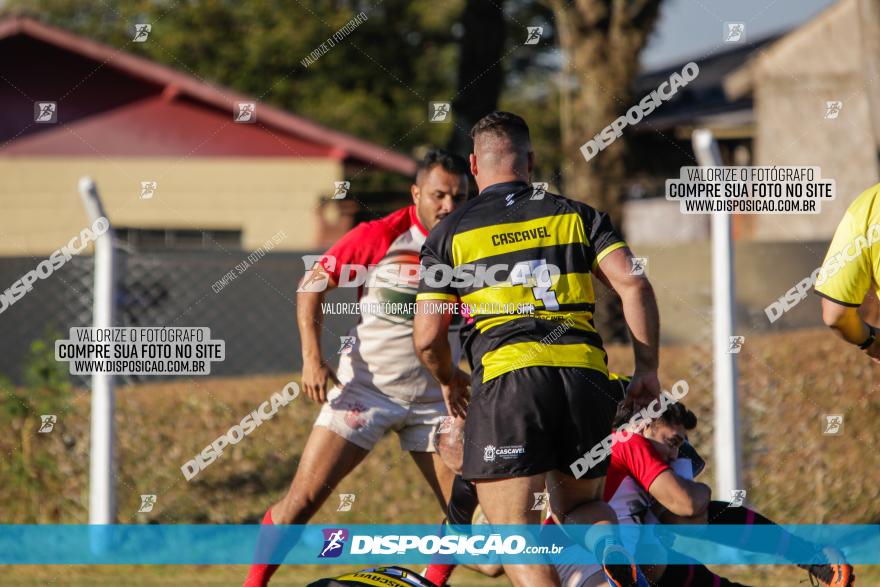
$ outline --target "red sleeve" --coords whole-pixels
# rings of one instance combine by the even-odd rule
[[[382,259],[396,235],[392,235],[382,220],[378,220],[359,224],[347,233],[330,248],[320,260],[321,265],[332,278],[334,283],[339,284],[341,269],[343,265],[362,265],[367,266],[378,263]]]
[[[616,460],[627,472],[645,491],[649,491],[650,486],[659,474],[670,468],[669,464],[663,460],[651,444],[649,440],[638,434],[634,434],[625,442],[621,442],[614,445],[612,451],[612,460]]]

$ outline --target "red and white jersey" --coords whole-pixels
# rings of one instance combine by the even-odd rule
[[[360,320],[348,335],[355,337],[352,349],[341,356],[337,374],[343,385],[354,385],[409,402],[430,402],[443,401],[439,384],[423,366],[414,352],[412,333],[414,309],[419,282],[419,254],[427,232],[418,219],[415,208],[411,205],[377,220],[359,224],[329,249],[321,261],[322,266],[337,284],[363,282],[358,289]],[[461,320],[454,320],[449,333],[453,364],[458,365],[460,354],[459,330]],[[357,270],[351,270],[352,265],[367,267],[365,280],[356,278]]]
[[[665,462],[648,440],[641,435],[633,434],[627,441],[614,443],[612,454],[607,474],[603,498],[614,510],[620,524],[657,524],[661,523],[651,509],[653,500],[648,490],[653,482],[663,471],[677,468]],[[592,576],[602,570],[599,565],[556,564],[556,568],[561,580],[563,587],[583,587]],[[638,543],[642,548],[659,543],[652,533],[641,532]],[[628,533],[624,535],[624,547],[631,553],[636,552],[635,535]],[[545,523],[554,523],[549,510]],[[687,459],[677,459],[673,464],[684,460],[689,468],[691,462]]]
[[[638,434],[633,434],[627,441],[614,443],[604,491],[604,498],[614,510],[621,524],[656,524],[660,522],[651,510],[652,500],[648,490],[658,475],[671,468],[669,464],[665,461],[651,444],[649,440]]]

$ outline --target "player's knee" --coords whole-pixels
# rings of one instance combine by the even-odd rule
[[[490,565],[482,565],[481,572],[485,575],[492,578],[496,578],[500,576],[504,573],[503,566],[499,564],[494,564]]]

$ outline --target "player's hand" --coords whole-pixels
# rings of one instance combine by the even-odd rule
[[[627,407],[632,407],[633,411],[637,411],[647,406],[654,400],[660,397],[661,388],[658,376],[656,370],[651,372],[635,373],[628,387],[628,392],[625,401]]]
[[[470,376],[460,369],[455,367],[452,378],[447,385],[440,384],[443,396],[449,415],[458,418],[463,418],[466,416],[467,406],[470,396]]]
[[[878,338],[864,351],[875,363],[880,363],[880,338]]]
[[[340,384],[334,372],[324,360],[310,360],[304,363],[302,374],[302,387],[308,397],[318,403],[324,403],[327,399],[327,391],[328,383],[332,382],[336,384]]]

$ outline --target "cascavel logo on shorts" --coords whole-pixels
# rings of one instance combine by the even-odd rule
[[[525,454],[525,449],[523,445],[513,445],[498,447],[497,448],[493,445],[488,445],[484,447],[484,452],[483,459],[487,462],[494,462],[497,458],[501,458],[507,460],[518,458],[520,455]]]
[[[495,451],[495,456],[507,460],[519,458],[520,455],[525,454],[525,449],[523,445],[512,445],[508,446],[498,447]]]

